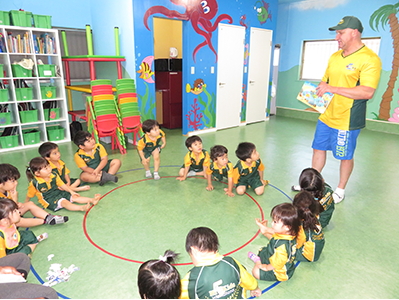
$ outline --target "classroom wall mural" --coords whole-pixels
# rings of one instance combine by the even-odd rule
[[[335,38],[335,32],[330,32],[328,28],[335,25],[343,16],[350,15],[358,17],[362,22],[364,29],[361,37],[381,37],[379,54],[382,64],[382,70],[379,84],[373,98],[367,102],[367,118],[372,119],[398,123],[397,112],[399,112],[399,107],[395,100],[399,95],[397,78],[399,66],[399,49],[398,32],[399,28],[397,16],[399,5],[399,1],[395,4],[389,4],[383,0],[342,0],[338,1],[304,1],[293,3],[286,2],[279,4],[277,26],[276,43],[281,44],[276,106],[305,110],[307,107],[296,99],[304,81],[299,79],[303,40],[323,40]],[[318,85],[318,80],[313,82]]]
[[[250,58],[249,39],[249,27],[256,27],[273,30],[275,32],[277,20],[270,15],[277,15],[278,0],[270,0],[266,2],[239,0],[198,0],[194,1],[172,0],[133,0],[135,61],[137,76],[137,92],[142,110],[145,114],[142,119],[155,118],[155,84],[145,81],[142,75],[146,68],[154,72],[154,63],[142,66],[146,57],[153,56],[153,17],[160,17],[183,20],[183,28],[183,134],[199,130],[214,128],[216,123],[216,107],[218,44],[218,24],[223,23],[246,27],[245,44],[245,57],[243,57],[243,71]],[[241,120],[245,121],[247,71],[244,72]],[[262,19],[266,14],[262,7],[266,9],[267,15],[265,22],[261,24],[258,10],[261,9]]]
[[[390,116],[391,103],[393,99],[393,92],[395,84],[397,80],[399,65],[399,24],[396,15],[398,12],[399,2],[393,5],[390,4],[382,6],[371,15],[369,23],[371,28],[377,32],[380,25],[384,31],[386,25],[389,24],[391,35],[393,40],[394,52],[392,63],[392,70],[389,79],[387,88],[382,97],[378,116],[376,115],[377,119],[382,120],[387,120],[393,122],[399,123],[399,120],[397,114],[399,110],[399,107],[395,108],[391,119]]]

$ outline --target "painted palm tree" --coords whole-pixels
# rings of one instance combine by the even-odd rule
[[[390,116],[391,102],[392,102],[394,86],[397,79],[399,66],[399,28],[398,19],[396,16],[399,10],[399,2],[394,4],[385,5],[381,7],[372,14],[369,21],[370,26],[374,31],[378,31],[378,26],[381,24],[383,30],[385,26],[389,21],[390,30],[393,41],[394,54],[393,59],[392,66],[392,70],[388,84],[387,90],[383,94],[379,112],[378,119],[384,120],[388,120]]]

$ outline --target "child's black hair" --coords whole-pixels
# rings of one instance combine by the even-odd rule
[[[275,220],[281,220],[282,223],[286,226],[290,228],[290,234],[294,236],[297,236],[299,232],[301,223],[297,210],[293,204],[291,203],[282,203],[278,205],[277,205],[272,209],[271,213],[271,217]]]
[[[146,120],[142,123],[142,129],[144,133],[148,133],[156,126],[160,127],[159,126],[159,124],[156,120],[150,119]]]
[[[58,148],[58,145],[54,143],[50,142],[45,142],[39,147],[38,151],[40,155],[44,158],[49,158],[52,151]]]
[[[73,140],[75,144],[79,147],[80,146],[84,146],[84,143],[92,137],[92,135],[87,131],[77,131],[75,135],[74,140]]]
[[[30,181],[34,178],[34,174],[44,168],[48,166],[49,164],[48,160],[42,157],[34,157],[29,163],[29,165],[26,170],[26,175],[28,179],[28,181]]]
[[[188,137],[185,142],[186,147],[189,148],[191,147],[193,143],[197,142],[197,141],[202,143],[202,141],[200,137],[195,135]]]
[[[314,198],[318,199],[320,201],[323,197],[325,188],[324,181],[324,180],[321,174],[316,169],[312,168],[307,168],[302,171],[302,172],[299,178],[299,184],[302,190],[308,191],[312,194]]]
[[[218,157],[222,157],[224,155],[228,153],[228,149],[225,147],[221,145],[214,145],[210,150],[210,157],[212,161],[216,161]]]
[[[191,247],[196,247],[199,251],[204,252],[214,252],[218,251],[219,243],[218,238],[215,232],[209,228],[205,227],[199,227],[191,230],[188,234],[186,238],[186,242],[185,246],[188,253],[191,253]]]
[[[17,204],[12,200],[7,198],[2,198],[4,197],[0,198],[0,220],[3,219],[7,219],[9,218],[9,214],[18,208]]]
[[[244,161],[249,158],[251,158],[251,156],[256,147],[253,143],[248,142],[244,142],[239,144],[235,152],[236,156],[241,160]]]
[[[318,218],[315,216],[318,215],[325,210],[318,200],[315,200],[312,194],[306,191],[301,191],[294,197],[293,204],[297,209],[299,217],[303,222],[303,229],[305,230],[318,231],[317,224],[319,224]]]
[[[181,285],[180,276],[176,268],[172,264],[179,255],[171,250],[167,250],[162,258],[157,260],[148,260],[141,265],[138,272],[138,286],[140,295],[142,299],[178,299],[181,294]]]
[[[4,163],[5,164],[0,164],[0,184],[7,182],[9,180],[17,180],[20,178],[20,174],[17,168],[10,164]]]

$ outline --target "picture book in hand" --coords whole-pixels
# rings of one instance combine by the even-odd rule
[[[303,85],[301,90],[297,97],[297,99],[321,113],[324,113],[332,99],[334,95],[334,94],[328,92],[323,94],[322,97],[317,96],[316,91],[316,85],[307,81],[303,84]]]

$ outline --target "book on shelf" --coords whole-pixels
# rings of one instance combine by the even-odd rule
[[[328,92],[323,94],[320,98],[317,94],[316,90],[317,86],[311,82],[305,81],[305,82],[302,87],[302,88],[297,97],[298,100],[307,105],[311,107],[321,113],[324,113],[331,101],[334,95],[334,94]]]

